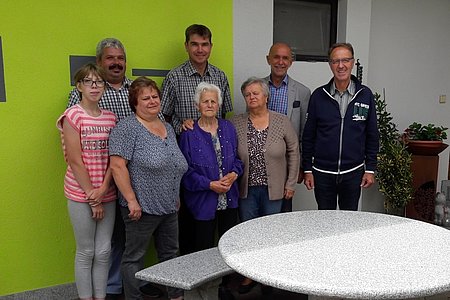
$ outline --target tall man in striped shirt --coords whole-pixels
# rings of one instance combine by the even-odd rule
[[[162,84],[161,110],[166,120],[172,124],[177,135],[186,130],[193,128],[193,120],[197,120],[200,115],[195,103],[194,98],[195,90],[198,84],[203,81],[217,85],[220,89],[222,93],[223,102],[221,107],[219,107],[218,117],[225,117],[226,113],[233,111],[228,80],[224,72],[208,62],[212,48],[212,34],[209,28],[203,25],[197,24],[192,24],[185,31],[185,49],[188,54],[188,60],[168,73]],[[179,213],[179,243],[181,256],[195,251],[192,241],[194,240],[194,225],[193,218],[183,203],[183,196],[180,195],[181,201],[181,205]]]
[[[268,81],[270,92],[270,98],[268,104],[268,109],[287,115],[290,119],[299,138],[299,145],[301,150],[301,145],[303,129],[306,121],[306,113],[308,108],[309,100],[311,93],[309,88],[291,78],[287,73],[293,61],[293,54],[289,45],[282,43],[276,43],[270,47],[269,53],[266,57],[267,61],[271,68],[271,74],[265,79]],[[283,200],[282,212],[292,211],[292,199],[287,200]],[[303,182],[303,173],[301,169],[299,173],[298,183]]]

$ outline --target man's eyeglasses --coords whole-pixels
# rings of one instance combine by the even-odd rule
[[[329,63],[335,65],[339,65],[340,63],[345,64],[347,64],[351,62],[354,58],[353,57],[351,58],[333,59],[331,59],[330,58]]]
[[[99,80],[85,79],[87,78],[81,80],[81,81],[84,86],[93,86],[94,82],[97,87],[104,87],[105,83],[105,81],[103,80]]]

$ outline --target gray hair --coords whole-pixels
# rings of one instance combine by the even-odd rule
[[[105,38],[98,43],[96,49],[96,58],[97,60],[101,60],[104,48],[111,48],[122,49],[124,53],[126,60],[126,55],[124,46],[123,45],[118,39],[114,38]]]
[[[267,80],[257,77],[249,77],[241,86],[241,92],[245,99],[244,90],[250,85],[255,84],[259,84],[261,87],[263,91],[263,94],[269,98],[270,96],[270,90],[268,85]]]
[[[215,92],[217,93],[219,108],[222,104],[222,97],[220,88],[217,85],[205,82],[200,82],[197,87],[195,91],[194,100],[197,105],[199,105],[201,96],[204,92]]]

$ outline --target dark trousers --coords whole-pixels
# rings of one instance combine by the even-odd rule
[[[313,170],[314,182],[314,191],[319,210],[336,210],[338,203],[340,210],[351,210],[356,211],[358,208],[358,204],[361,192],[361,182],[364,172],[364,168],[361,167],[354,171],[347,173],[338,175],[325,173]]]
[[[283,199],[282,202],[281,212],[292,212],[292,204],[293,198],[291,199]]]
[[[238,223],[238,212],[237,208],[228,208],[228,209],[216,211],[216,215],[215,219],[206,221],[200,220],[194,220],[195,236],[195,251],[198,251],[214,247],[216,243],[215,234],[217,226],[218,237],[219,238],[227,231]]]
[[[198,251],[211,248],[216,245],[215,233],[217,226],[218,239],[227,231],[233,227],[238,224],[238,208],[228,208],[224,210],[217,210],[215,219],[206,221],[198,220],[193,220],[194,228],[194,251]],[[222,277],[222,286],[227,286],[231,279],[230,275],[225,275],[227,276]]]
[[[160,216],[156,215],[151,215],[143,213],[141,217],[138,221],[133,221],[128,217],[129,211],[127,207],[121,207],[121,211],[125,226],[126,235],[125,250],[122,259],[121,271],[122,271],[125,294],[126,300],[144,299],[139,288],[142,285],[140,280],[135,278],[135,273],[144,269],[144,259],[147,252],[152,235],[154,234],[155,246],[159,262],[171,259],[177,256],[178,246],[178,229],[177,214],[175,213]],[[167,289],[169,298],[175,298],[183,294],[182,290],[168,287]]]
[[[196,251],[194,242],[195,240],[195,221],[192,215],[186,206],[184,202],[182,197],[182,193],[180,194],[181,205],[178,213],[179,235],[179,245],[180,255],[184,255],[192,253]]]

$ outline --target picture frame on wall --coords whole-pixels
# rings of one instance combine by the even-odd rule
[[[446,201],[450,201],[450,180],[442,180],[441,187],[441,193],[444,193],[446,198]]]

